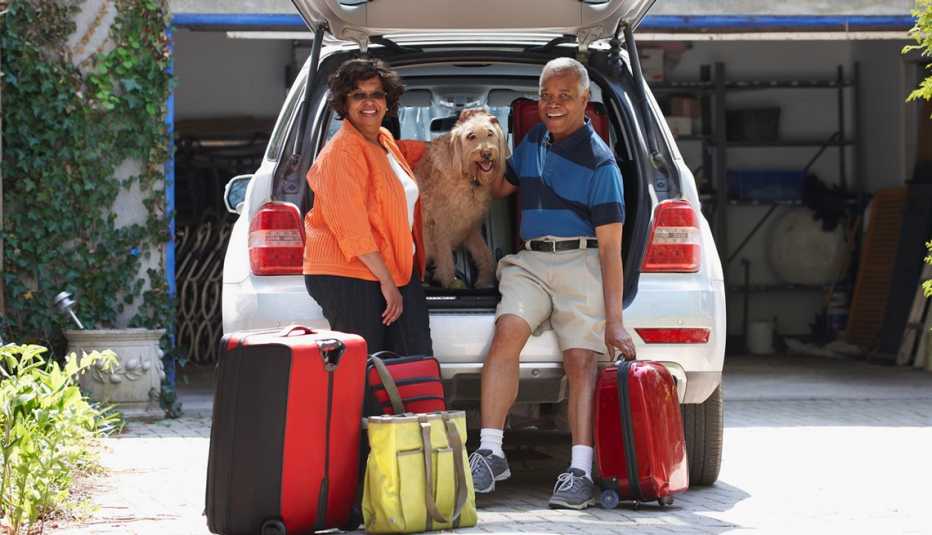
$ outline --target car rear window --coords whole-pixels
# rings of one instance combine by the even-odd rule
[[[290,130],[290,126],[295,115],[295,111],[302,98],[304,91],[304,82],[307,78],[303,78],[296,83],[291,93],[287,98],[287,103],[272,134],[266,154],[267,159],[273,161],[277,161],[282,153],[283,146]]]
[[[536,87],[529,87],[518,90],[511,88],[487,88],[477,95],[474,90],[467,93],[458,94],[442,87],[408,87],[399,105],[397,118],[387,118],[385,125],[397,139],[412,139],[429,141],[448,132],[454,125],[460,111],[465,108],[480,106],[486,107],[499,121],[508,136],[509,146],[513,146],[511,134],[508,127],[512,101],[519,98],[537,99]],[[331,113],[326,132],[327,141],[339,130],[342,121]],[[593,97],[600,97],[599,91],[593,91]],[[594,102],[602,99],[593,98]]]

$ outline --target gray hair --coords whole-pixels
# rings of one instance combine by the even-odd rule
[[[561,57],[549,61],[544,67],[541,73],[538,85],[542,86],[546,80],[552,76],[570,73],[576,75],[579,85],[581,94],[589,90],[590,81],[586,67],[581,63],[573,58],[565,57]]]

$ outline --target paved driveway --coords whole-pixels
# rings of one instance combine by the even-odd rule
[[[803,357],[731,357],[727,363],[725,452],[720,480],[714,487],[690,490],[665,510],[653,505],[612,510],[591,509],[583,512],[551,511],[545,506],[554,477],[568,462],[568,447],[562,446],[562,437],[539,436],[534,447],[511,451],[513,479],[501,484],[495,496],[480,498],[480,524],[462,533],[627,533],[650,534],[689,533],[932,533],[928,481],[932,471],[932,373],[848,361]],[[203,511],[204,483],[210,420],[203,412],[176,421],[134,422],[122,436],[107,440],[110,451],[103,459],[111,474],[88,482],[88,491],[100,509],[90,521],[49,530],[54,533],[207,534]],[[197,409],[197,391],[189,396]]]

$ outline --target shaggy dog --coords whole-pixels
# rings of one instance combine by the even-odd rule
[[[428,260],[434,263],[434,279],[445,288],[460,286],[455,276],[453,250],[464,244],[478,269],[477,287],[485,288],[494,286],[494,259],[481,234],[481,227],[492,199],[491,184],[504,175],[508,153],[505,136],[496,118],[485,110],[467,110],[462,113],[459,121],[450,132],[433,140],[425,155],[417,164],[414,169],[421,196],[425,246]]]

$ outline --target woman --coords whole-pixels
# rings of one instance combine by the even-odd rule
[[[399,99],[404,90],[399,76],[379,60],[363,58],[346,61],[329,80],[331,108],[343,122],[340,129],[321,152],[306,178],[314,194],[314,206],[304,219],[307,234],[303,267],[307,291],[320,305],[333,330],[360,334],[367,342],[370,353],[387,350],[402,354],[432,354],[428,315],[421,281],[424,263],[417,185],[403,153],[389,131],[381,127],[384,117],[396,113]],[[418,146],[413,143],[409,150],[418,151]]]

